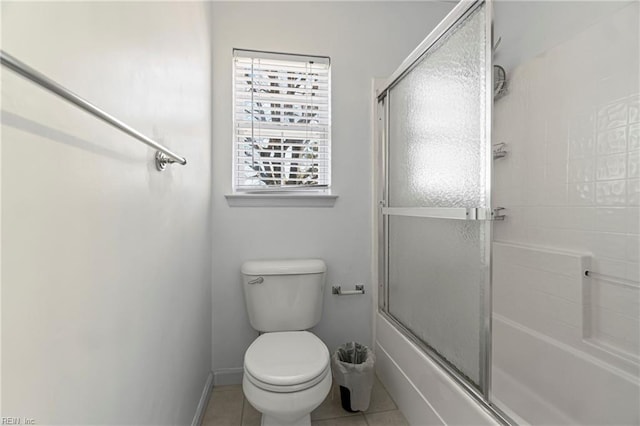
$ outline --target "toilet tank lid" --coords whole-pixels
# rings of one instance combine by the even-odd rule
[[[250,260],[243,263],[241,268],[241,272],[246,275],[285,275],[322,273],[326,272],[326,265],[322,259],[280,259],[278,260]]]

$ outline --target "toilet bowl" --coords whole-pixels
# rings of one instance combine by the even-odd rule
[[[323,342],[309,331],[292,332],[277,332],[264,334],[254,341],[245,354],[243,385],[243,390],[248,402],[263,414],[262,426],[310,425],[310,412],[322,403],[329,391],[332,383],[329,353]]]
[[[330,390],[332,381],[329,352],[325,344],[311,332],[303,331],[317,324],[321,316],[325,273],[326,267],[323,261],[316,259],[248,261],[242,265],[243,286],[250,323],[257,330],[263,333],[249,346],[244,357],[243,392],[248,402],[262,414],[262,426],[310,426],[310,412],[320,405]]]

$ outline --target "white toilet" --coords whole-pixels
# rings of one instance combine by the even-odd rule
[[[244,361],[243,392],[250,404],[262,413],[262,426],[310,426],[310,412],[321,404],[331,388],[330,356],[326,345],[312,333],[305,331],[318,323],[322,314],[323,294],[326,266],[321,259],[297,259],[293,260],[270,260],[248,261],[242,265],[244,295],[250,322],[253,328],[263,333],[250,345],[245,354]]]

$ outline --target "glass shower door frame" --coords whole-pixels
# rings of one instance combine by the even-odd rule
[[[491,135],[493,99],[492,32],[492,0],[479,0],[472,2],[461,2],[450,12],[382,85],[376,88],[376,95],[378,102],[376,113],[377,128],[376,137],[379,148],[378,168],[381,172],[378,178],[378,242],[379,312],[408,338],[421,348],[493,416],[503,424],[513,423],[489,401],[491,382],[491,246],[493,211],[489,208],[441,208],[419,207],[401,208],[388,206],[389,184],[389,91],[420,62],[436,43],[461,21],[483,5],[485,6],[487,43],[485,55],[486,72],[484,77],[486,86],[484,103],[486,110],[485,125],[486,137],[485,158],[487,162],[485,181],[486,206],[491,206]],[[483,295],[481,303],[480,352],[479,356],[480,366],[479,389],[468,381],[465,377],[436,351],[418,338],[389,312],[389,217],[400,215],[457,220],[469,220],[488,221],[488,231],[484,243],[488,266],[484,281]]]

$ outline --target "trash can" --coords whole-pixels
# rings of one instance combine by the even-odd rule
[[[340,346],[332,356],[332,368],[333,376],[336,382],[340,387],[341,400],[343,408],[350,412],[364,411],[369,407],[371,391],[373,385],[375,357],[373,353],[368,347],[356,342],[349,342]]]

